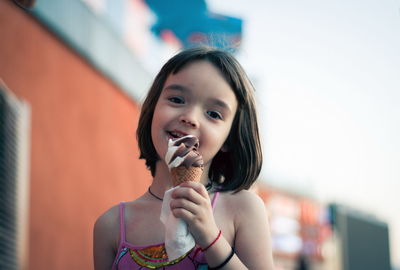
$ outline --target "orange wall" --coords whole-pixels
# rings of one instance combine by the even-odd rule
[[[0,0],[0,76],[15,94],[30,104],[32,113],[31,126],[30,193],[29,256],[29,269],[37,270],[56,269],[92,269],[92,227],[97,216],[113,205],[122,200],[131,200],[143,193],[151,180],[143,161],[138,160],[138,150],[135,135],[139,111],[139,107],[122,93],[117,87],[99,73],[32,18],[10,1]]]

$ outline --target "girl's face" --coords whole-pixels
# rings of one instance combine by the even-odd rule
[[[222,147],[229,134],[237,108],[237,100],[233,91],[217,69],[211,63],[201,60],[190,63],[176,74],[170,74],[164,85],[153,115],[151,131],[152,141],[159,156],[163,161],[167,148],[167,143],[169,138],[181,137],[190,134],[196,136],[199,140],[199,152],[203,156],[204,164],[207,169],[213,158]]]

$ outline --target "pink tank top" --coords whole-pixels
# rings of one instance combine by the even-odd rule
[[[164,243],[160,243],[147,246],[139,246],[128,243],[125,238],[125,234],[124,211],[125,205],[122,201],[119,206],[120,212],[120,241],[119,248],[113,263],[112,270],[128,270],[151,269],[159,269],[159,268],[172,270],[183,269],[187,270],[196,269],[207,269],[207,263],[204,255],[198,246],[196,246],[190,251],[188,253],[173,261],[169,261],[164,247]],[[219,193],[220,192],[216,192],[212,200],[212,207],[214,210]]]

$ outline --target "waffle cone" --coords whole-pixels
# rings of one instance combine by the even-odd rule
[[[180,167],[172,168],[171,171],[173,186],[177,186],[184,182],[189,181],[200,182],[202,173],[203,173],[203,168],[201,167],[193,167],[187,168],[184,166],[178,166]]]

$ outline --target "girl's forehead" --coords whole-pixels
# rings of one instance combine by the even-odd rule
[[[166,87],[168,83],[175,82],[179,82],[183,83],[187,85],[195,85],[200,84],[203,86],[213,86],[228,85],[230,89],[230,87],[224,76],[218,68],[208,61],[204,60],[198,60],[187,64],[181,68],[178,72],[174,73],[170,73],[167,77],[164,87]]]

